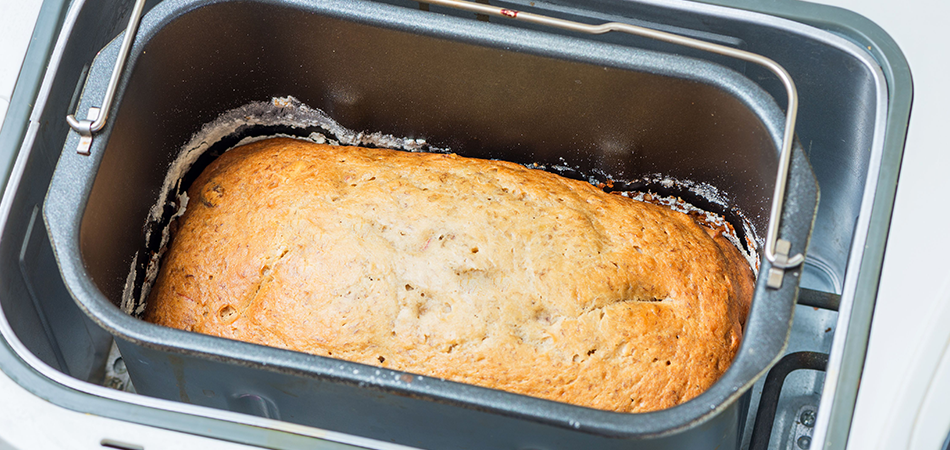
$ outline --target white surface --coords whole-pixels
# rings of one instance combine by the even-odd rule
[[[947,406],[950,402],[950,350],[950,343],[945,342],[939,366],[935,372],[924,401],[915,419],[914,428],[911,435],[909,448],[938,448],[947,436],[947,425],[950,421],[950,410]],[[950,297],[944,296],[942,301],[950,305]],[[943,324],[944,328],[948,322],[944,320]]]
[[[170,449],[233,450],[253,448],[247,446],[224,442],[187,434],[170,432],[164,430],[76,412],[59,407],[40,399],[24,389],[0,372],[0,450],[13,449],[35,450],[54,449],[102,449],[101,442],[105,439],[125,444],[139,445],[149,450]]]
[[[947,353],[947,348],[950,343],[950,302],[950,283],[945,283],[943,289],[920,327],[924,334],[911,354],[910,362],[903,372],[903,380],[895,387],[896,396],[887,413],[883,426],[876,440],[876,448],[881,450],[906,448],[915,449],[939,449],[947,434],[947,429],[950,424],[950,374],[950,357]],[[853,444],[852,448],[865,444],[859,441]]]
[[[0,0],[0,121],[2,121],[10,101],[19,70],[26,52],[37,16],[41,5],[41,0]]]
[[[950,278],[950,266],[941,260],[950,254],[950,239],[946,238],[946,224],[950,222],[950,208],[935,205],[934,201],[945,195],[950,159],[950,146],[946,135],[950,120],[947,106],[950,102],[950,53],[947,49],[950,41],[947,19],[950,15],[950,2],[943,0],[822,0],[818,2],[843,7],[859,13],[875,22],[890,34],[902,49],[911,67],[914,84],[914,102],[878,298],[874,313],[868,353],[859,392],[848,445],[848,449],[870,449],[891,441],[903,428],[890,413],[909,399],[901,398],[902,386],[926,382],[934,373],[920,373],[920,366],[914,366],[915,348],[925,344],[928,320],[949,297],[941,294],[941,285]],[[915,442],[913,449],[938,449],[946,437],[950,422],[930,423],[929,438]],[[950,410],[950,402],[929,405],[931,414]],[[925,356],[934,359],[939,358],[943,346],[933,345],[941,351]],[[916,412],[923,406],[918,403],[907,407]],[[912,448],[907,446],[879,448]],[[937,380],[950,384],[950,379]]]

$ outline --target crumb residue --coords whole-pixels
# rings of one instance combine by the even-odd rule
[[[759,260],[756,243],[751,237],[751,225],[747,220],[743,220],[743,224],[746,238],[743,246],[733,225],[721,215],[701,209],[687,202],[681,198],[673,196],[662,196],[655,193],[635,191],[625,191],[618,194],[636,200],[664,206],[692,217],[696,222],[706,226],[718,232],[729,240],[742,254],[749,263],[754,272],[758,272]],[[665,180],[672,180],[664,177]]]

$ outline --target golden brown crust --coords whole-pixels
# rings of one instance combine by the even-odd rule
[[[272,139],[229,150],[204,171],[189,190],[190,202],[149,297],[146,320],[172,327],[485,386],[599,409],[638,412],[667,408],[698,395],[721,376],[737,351],[751,288],[751,275],[734,266],[746,264],[731,245],[723,246],[684,214],[606,193],[588,184],[510,163],[463,158],[459,156],[319,145],[288,139]]]

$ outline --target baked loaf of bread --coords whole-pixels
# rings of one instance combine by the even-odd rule
[[[188,191],[190,199],[148,298],[145,320],[171,327],[373,365],[606,410],[638,413],[673,406],[702,393],[726,371],[737,350],[752,293],[753,273],[734,246],[680,212],[606,193],[589,184],[511,163],[434,154],[314,144],[290,139],[271,139],[232,149],[209,165]]]

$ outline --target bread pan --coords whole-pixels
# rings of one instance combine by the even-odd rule
[[[594,410],[487,389],[155,326],[126,315],[117,307],[131,266],[145,238],[142,229],[170,162],[193,133],[223,112],[252,102],[289,95],[324,111],[348,128],[418,138],[467,156],[571,167],[579,175],[599,174],[629,181],[656,174],[715,186],[727,201],[726,215],[744,215],[761,234],[767,223],[784,117],[770,94],[729,67],[677,54],[641,49],[638,40],[591,39],[511,24],[487,22],[436,8],[424,12],[415,5],[346,0],[332,2],[167,0],[144,17],[114,100],[113,117],[92,142],[90,156],[75,153],[79,135],[68,135],[44,204],[44,217],[63,278],[81,310],[115,336],[138,393],[262,416],[396,443],[429,448],[735,448],[744,414],[743,394],[780,357],[788,337],[801,268],[789,270],[781,289],[768,289],[760,276],[740,351],[729,371],[709,391],[675,408],[642,414],[624,414]],[[817,204],[817,183],[801,148],[795,146],[779,234],[799,250],[807,247]],[[104,48],[92,65],[79,104],[79,118],[101,99],[120,44],[117,39]]]

